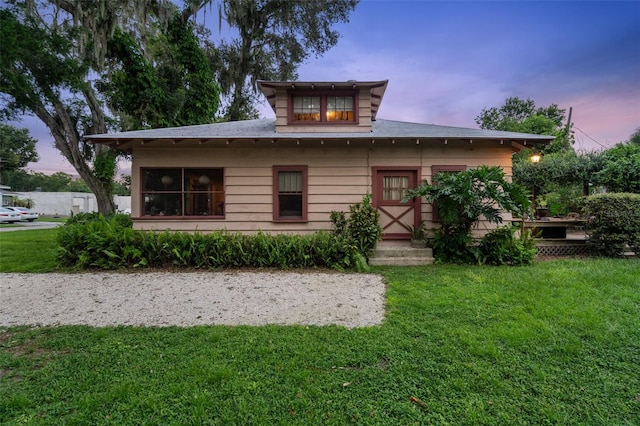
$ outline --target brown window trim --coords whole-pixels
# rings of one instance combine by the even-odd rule
[[[458,172],[465,171],[468,167],[465,165],[434,165],[431,167],[432,171],[431,177],[431,181],[435,186],[434,178],[437,173],[442,172]],[[432,221],[436,222],[440,220],[439,216],[438,207],[438,203],[434,202],[432,205]]]
[[[379,175],[389,172],[413,172],[415,175],[416,184],[419,183],[421,178],[420,173],[420,168],[408,166],[400,166],[396,167],[390,166],[372,166],[373,194],[374,205],[380,205],[383,201],[383,197],[382,193],[383,189],[378,179]],[[389,205],[393,204],[400,205],[404,205],[408,203],[403,203],[399,200],[388,200],[384,201],[385,205]]]
[[[308,166],[273,166],[273,179],[272,183],[273,203],[273,222],[284,223],[301,223],[308,222]],[[296,171],[302,173],[302,217],[279,217],[279,184],[278,173],[282,171]]]
[[[359,123],[359,89],[349,90],[290,90],[288,92],[288,113],[287,120],[289,125],[301,125],[305,126],[314,125],[351,125]],[[299,120],[297,121],[293,119],[293,98],[296,96],[320,96],[320,121],[305,121]],[[326,121],[327,103],[327,96],[349,97],[353,97],[354,116],[354,120],[350,121]]]

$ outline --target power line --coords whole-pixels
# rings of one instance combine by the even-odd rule
[[[579,131],[583,134],[588,138],[603,148],[607,149],[608,147],[602,144],[596,140],[579,128],[575,126],[573,126],[573,128]]]

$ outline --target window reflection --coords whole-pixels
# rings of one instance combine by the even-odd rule
[[[173,168],[156,168],[152,169],[143,169],[142,176],[143,216],[212,216],[223,217],[225,213],[224,172],[222,168],[195,168],[191,169]]]

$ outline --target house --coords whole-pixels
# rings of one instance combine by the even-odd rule
[[[549,143],[554,137],[519,133],[451,127],[376,119],[387,87],[387,80],[377,81],[316,82],[283,82],[261,81],[257,84],[275,113],[275,118],[136,131],[88,136],[90,142],[103,144],[132,153],[132,216],[135,229],[152,230],[199,231],[225,230],[251,233],[260,230],[271,233],[307,233],[330,228],[330,211],[348,211],[349,206],[360,201],[364,194],[371,193],[376,207],[380,212],[384,239],[410,239],[410,227],[424,221],[427,227],[437,226],[431,206],[418,200],[405,204],[400,203],[404,190],[441,171],[458,171],[485,164],[501,166],[510,176],[512,152],[537,144]]]
[[[11,188],[9,186],[3,185],[0,184],[0,207],[3,207],[12,205],[12,201],[13,199],[16,194],[13,192],[11,192]]]

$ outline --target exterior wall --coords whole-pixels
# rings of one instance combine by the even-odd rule
[[[18,199],[29,199],[33,200],[34,204],[33,210],[41,215],[54,216],[69,216],[73,213],[74,214],[92,212],[97,212],[98,208],[95,195],[91,193],[71,192],[22,192],[18,194]],[[131,208],[131,196],[114,196],[114,200],[118,211],[124,211]]]
[[[371,108],[371,99],[370,92],[365,90],[360,90],[358,95],[357,104],[358,124],[343,124],[331,125],[327,124],[315,125],[311,124],[297,125],[288,123],[288,95],[286,90],[280,90],[276,95],[276,133],[284,132],[288,133],[307,132],[315,133],[322,132],[338,132],[342,133],[349,132],[357,133],[368,132],[372,131]]]
[[[11,205],[12,201],[12,200],[17,194],[13,192],[10,191],[10,187],[2,185],[0,185],[0,206],[4,207],[5,206]]]
[[[474,143],[473,148],[468,143],[449,141],[448,145],[424,142],[420,145],[405,140],[397,143],[353,141],[348,145],[344,142],[328,142],[324,144],[302,141],[300,145],[280,143],[272,144],[233,143],[229,145],[174,145],[157,143],[134,146],[132,172],[132,215],[136,229],[191,231],[205,232],[222,229],[251,233],[260,230],[273,233],[308,233],[330,228],[329,214],[333,211],[348,211],[350,205],[359,202],[364,194],[372,192],[372,167],[417,167],[422,172],[418,179],[431,179],[431,166],[436,165],[466,165],[469,169],[484,164],[501,166],[511,175],[511,148],[494,143]],[[225,219],[177,219],[165,217],[141,217],[140,169],[147,167],[224,167],[225,205]],[[308,223],[273,223],[272,167],[285,165],[308,166]],[[428,227],[437,226],[431,223],[431,206],[425,203],[422,207],[422,218]],[[487,228],[481,224],[479,230]]]

